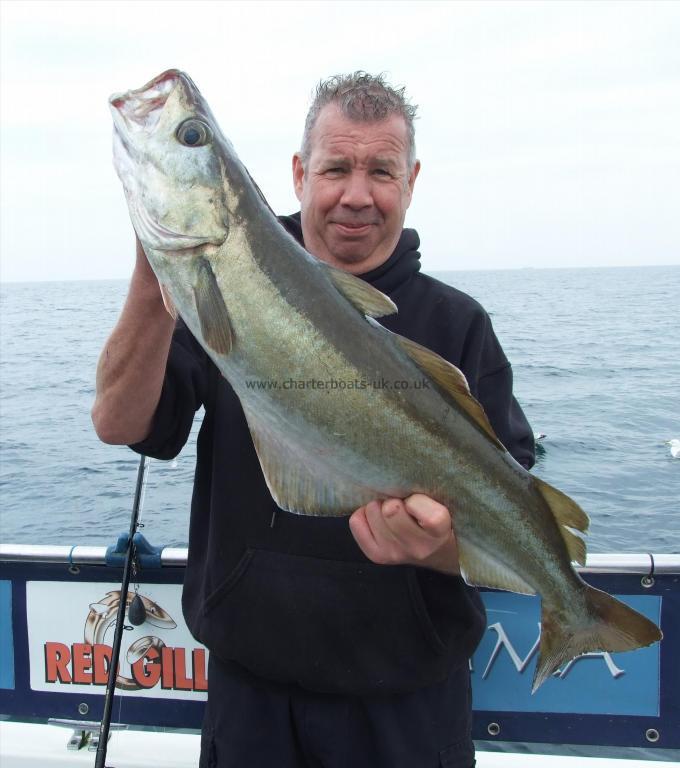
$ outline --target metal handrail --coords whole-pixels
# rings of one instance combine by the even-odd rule
[[[71,565],[106,565],[107,546],[78,545],[74,546],[55,545],[0,544],[0,562],[61,563]],[[576,568],[581,573],[598,573],[663,574],[680,574],[680,554],[618,553],[598,554],[588,555],[585,566]],[[161,554],[161,564],[165,567],[184,567],[187,562],[187,547],[164,547]]]

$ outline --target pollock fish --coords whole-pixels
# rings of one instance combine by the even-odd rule
[[[469,584],[542,596],[542,627],[534,690],[565,663],[584,652],[627,651],[661,640],[659,627],[624,604],[584,583],[571,564],[585,562],[588,517],[572,499],[525,470],[506,452],[459,370],[426,348],[386,330],[375,319],[397,311],[393,301],[360,279],[312,257],[282,228],[189,76],[170,69],[140,88],[110,97],[114,126],[114,163],[123,185],[132,222],[160,284],[168,310],[179,315],[239,396],[270,492],[281,509],[305,515],[347,515],[371,500],[425,493],[454,511],[461,572]],[[276,386],[275,382],[329,380],[338,382],[417,381],[424,378],[428,387],[338,387],[330,394],[326,388]],[[254,386],[252,382],[273,382],[271,386]]]

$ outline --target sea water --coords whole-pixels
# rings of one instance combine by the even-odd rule
[[[680,459],[673,459],[664,441],[680,436],[680,332],[678,322],[680,267],[521,270],[435,273],[438,278],[469,293],[486,307],[514,371],[515,392],[535,431],[547,435],[539,443],[535,473],[575,498],[592,517],[589,552],[680,552]],[[0,288],[0,533],[3,543],[111,544],[119,533],[128,529],[139,457],[127,448],[104,445],[95,437],[90,418],[98,355],[120,312],[128,288],[125,281],[4,284]],[[187,445],[174,462],[152,462],[141,516],[146,537],[154,543],[179,546],[186,543],[199,413]]]

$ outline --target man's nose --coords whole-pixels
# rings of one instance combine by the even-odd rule
[[[372,206],[373,203],[370,180],[367,174],[359,171],[351,171],[346,177],[340,204],[355,209],[359,209]]]

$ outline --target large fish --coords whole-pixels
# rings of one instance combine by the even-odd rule
[[[285,232],[218,126],[201,94],[186,74],[170,69],[139,89],[111,97],[115,163],[125,191],[133,225],[162,288],[167,307],[174,307],[240,398],[268,486],[277,504],[287,511],[312,515],[346,515],[373,499],[425,493],[453,510],[462,572],[467,583],[542,596],[542,630],[534,690],[564,663],[584,652],[631,650],[660,640],[661,632],[653,623],[614,598],[585,584],[571,565],[585,562],[587,516],[573,500],[518,466],[495,435],[480,405],[471,397],[463,373],[436,354],[383,328],[373,319],[397,311],[392,301],[362,280],[315,259]],[[415,382],[424,378],[429,386],[417,389],[374,386],[373,382]]]

